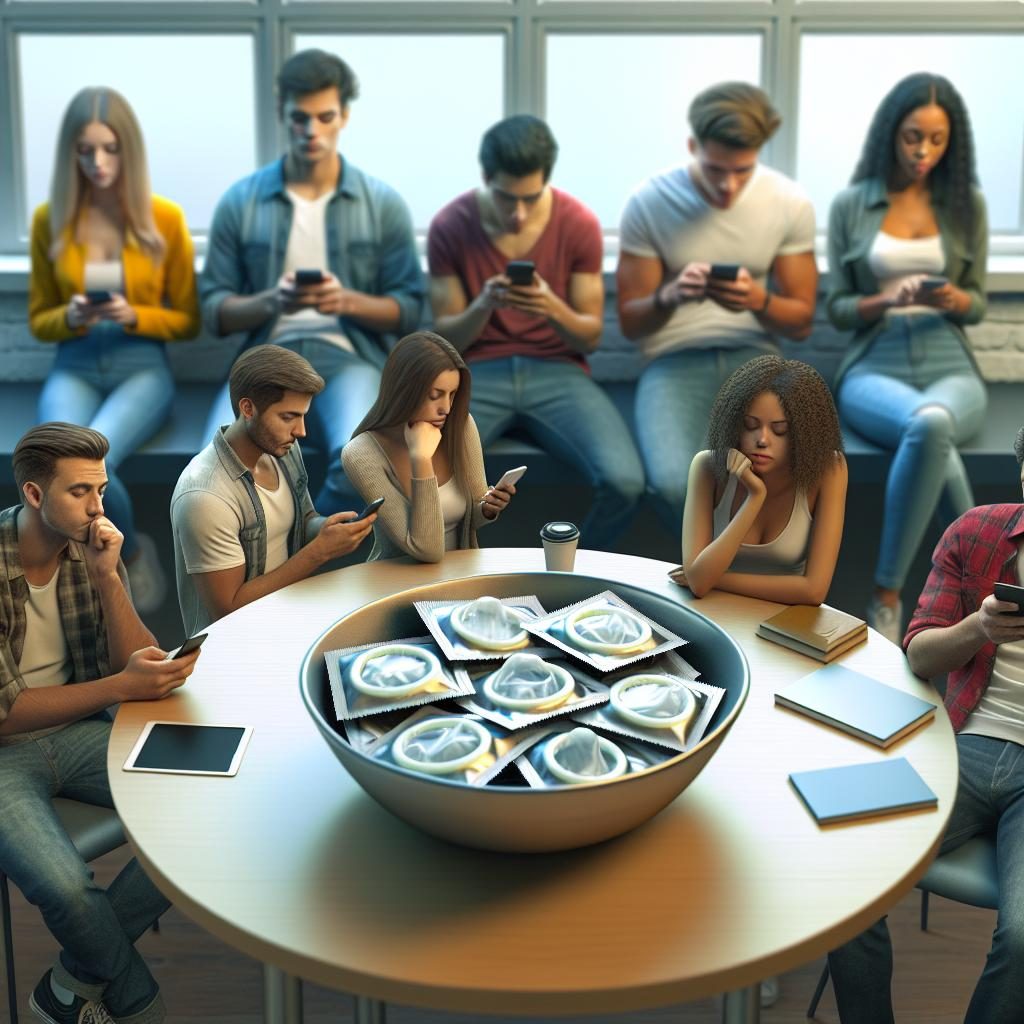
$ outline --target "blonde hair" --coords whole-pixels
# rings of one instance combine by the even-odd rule
[[[74,227],[86,201],[85,180],[78,166],[76,144],[84,128],[93,121],[103,123],[116,135],[120,151],[120,172],[113,186],[117,190],[125,220],[126,238],[132,240],[156,262],[161,262],[167,245],[156,227],[153,216],[151,187],[142,133],[132,108],[121,94],[107,87],[88,87],[77,93],[70,102],[64,114],[58,135],[50,193],[49,215],[52,241],[50,256],[54,260],[63,249],[65,229]]]

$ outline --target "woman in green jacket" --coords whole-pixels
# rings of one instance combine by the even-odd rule
[[[947,524],[975,503],[957,446],[981,430],[986,408],[986,390],[962,327],[984,317],[987,222],[984,200],[977,188],[970,121],[962,99],[948,79],[922,72],[897,82],[876,111],[851,185],[833,200],[829,224],[829,318],[835,326],[855,332],[835,384],[841,418],[858,433],[894,454],[887,482],[882,537],[875,574],[875,591],[868,610],[868,622],[896,643],[903,639],[900,592],[927,525],[937,508]]]

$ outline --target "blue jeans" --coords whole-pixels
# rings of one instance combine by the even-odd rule
[[[520,424],[544,450],[575,467],[593,488],[592,505],[581,527],[582,543],[587,547],[612,551],[617,536],[624,530],[644,492],[643,470],[629,428],[605,391],[577,365],[557,360],[517,356],[471,363],[473,382],[471,408],[484,448],[515,424]]]
[[[47,926],[62,948],[54,973],[55,981],[86,999],[102,999],[114,1017],[137,1024],[155,1024],[164,1018],[162,1001],[158,999],[158,986],[133,944],[170,905],[133,858],[105,891],[94,883],[93,874],[76,850],[53,809],[52,798],[59,796],[109,808],[113,807],[107,774],[107,749],[111,723],[105,718],[95,717],[74,723],[44,737],[0,748],[0,860],[6,873],[31,903],[39,907]]]
[[[706,434],[712,406],[721,386],[732,372],[751,359],[764,354],[764,348],[748,346],[740,348],[707,348],[678,351],[656,358],[643,371],[638,382],[636,396],[636,430],[648,482],[658,513],[674,537],[680,540],[688,474],[693,457],[706,446]]]
[[[966,1014],[965,1024],[1020,1024],[1024,1019],[1024,812],[1024,745],[975,735],[958,736],[959,784],[956,800],[940,853],[949,852],[980,833],[995,835],[1000,903],[992,945]],[[890,1024],[894,1020],[891,999],[892,951],[887,925],[884,918],[855,939],[828,955],[841,1024]]]
[[[307,419],[307,426],[311,439],[327,456],[326,480],[314,503],[317,512],[325,517],[346,510],[359,511],[363,504],[360,496],[346,479],[341,463],[341,450],[378,396],[381,374],[377,368],[357,355],[315,338],[288,341],[284,346],[303,356],[326,382],[325,390],[313,399]],[[214,401],[204,431],[205,443],[209,443],[219,426],[233,422],[235,417],[231,407],[228,385],[226,383]]]
[[[175,387],[167,359],[165,342],[127,335],[116,325],[100,324],[83,337],[59,343],[56,359],[42,389],[38,407],[39,422],[59,420],[93,428],[106,436],[111,448],[105,460],[109,481],[104,498],[105,513],[124,535],[123,556],[129,561],[138,551],[131,497],[116,471],[123,460],[139,448],[156,433],[171,413]]]
[[[874,582],[884,588],[901,589],[932,515],[937,512],[944,527],[974,505],[973,493],[957,446],[975,435],[983,427],[988,393],[952,326],[936,314],[909,314],[892,317],[869,351],[841,381],[837,402],[842,419],[859,434],[894,454],[887,481],[882,535]]]

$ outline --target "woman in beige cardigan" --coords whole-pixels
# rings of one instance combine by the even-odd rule
[[[451,344],[433,332],[419,331],[404,337],[391,352],[384,368],[378,398],[341,453],[346,475],[367,502],[384,497],[374,528],[374,545],[368,560],[407,554],[423,562],[440,562],[446,550],[477,547],[476,529],[497,518],[515,492],[515,485],[487,488],[479,433],[468,411],[472,379],[465,361]]]

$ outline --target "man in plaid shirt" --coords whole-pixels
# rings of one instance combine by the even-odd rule
[[[911,669],[926,679],[949,673],[944,702],[957,736],[960,784],[941,853],[949,852],[980,833],[995,837],[1000,908],[992,945],[966,1014],[966,1024],[1011,1024],[1024,1021],[1024,608],[993,596],[996,581],[1019,586],[1024,579],[1024,504],[999,504],[973,508],[948,527],[933,555],[933,566],[903,643]],[[884,1024],[893,1020],[891,997],[892,949],[884,919],[829,956],[841,1024]],[[1024,427],[1013,444],[1024,488]]]
[[[199,652],[168,662],[133,607],[120,554],[123,536],[103,514],[107,439],[93,429],[62,423],[46,423],[27,432],[13,451],[13,472],[24,503],[0,512],[0,867],[38,908],[62,949],[55,966],[43,976],[29,1000],[34,1014],[50,1024],[154,1024],[164,1018],[158,987],[133,943],[169,905],[133,859],[105,892],[98,887],[53,810],[52,797],[61,796],[112,808],[105,756],[111,724],[105,709],[121,701],[160,699],[182,684],[192,671]]]

